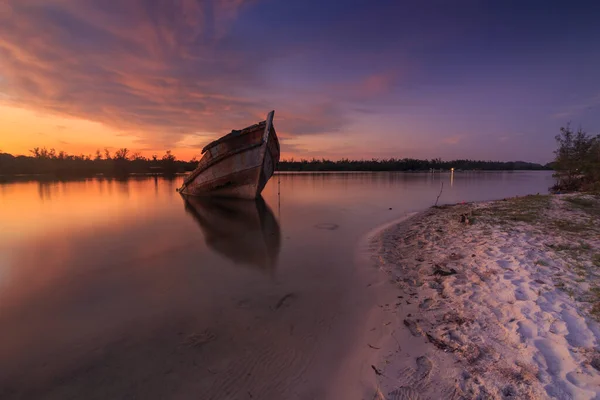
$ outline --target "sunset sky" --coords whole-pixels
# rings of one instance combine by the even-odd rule
[[[283,157],[373,158],[402,157],[457,159],[466,158],[547,162],[551,160],[555,133],[569,121],[593,134],[600,132],[600,3],[579,1],[493,1],[287,0],[0,0],[0,151],[23,155],[36,145],[90,155],[97,149],[126,147],[146,155],[161,154],[168,148],[183,160],[198,155],[202,146],[219,136],[262,120],[271,109],[276,109],[275,124],[282,143]]]

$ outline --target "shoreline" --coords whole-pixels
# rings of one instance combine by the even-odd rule
[[[363,335],[377,356],[371,372],[363,368],[364,379],[373,381],[369,398],[391,399],[478,398],[505,399],[593,399],[600,398],[600,199],[591,195],[557,195],[529,196],[486,202],[450,205],[433,208],[377,228],[375,236],[370,239],[372,265],[386,273],[385,284],[379,283],[380,298],[374,314],[379,314],[371,331],[379,334]]]

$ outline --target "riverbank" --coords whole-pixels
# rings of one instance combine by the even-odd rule
[[[380,332],[381,340],[368,345],[377,348],[378,361],[372,367],[375,385],[380,398],[393,399],[481,398],[502,399],[574,398],[579,399],[600,399],[600,198],[581,195],[531,196],[482,203],[462,204],[432,208],[385,230],[372,240],[371,245],[377,266],[389,274],[387,302],[379,305],[387,317],[371,330]]]

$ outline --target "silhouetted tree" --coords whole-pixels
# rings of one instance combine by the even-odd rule
[[[127,160],[128,158],[129,150],[126,148],[121,148],[115,152],[114,159],[119,160]]]
[[[164,172],[168,174],[172,174],[178,171],[177,170],[177,169],[175,161],[176,161],[176,157],[172,154],[171,150],[167,150],[166,152],[163,156],[161,160],[161,166]]]

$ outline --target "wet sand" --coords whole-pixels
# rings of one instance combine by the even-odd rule
[[[547,399],[599,399],[600,392],[600,199],[589,196],[564,195],[560,196],[531,196],[492,202],[456,205],[430,209],[384,231],[371,241],[376,266],[386,272],[390,282],[381,291],[388,294],[388,303],[381,305],[387,313],[378,326],[390,322],[387,332],[375,346],[380,348],[374,372],[379,398],[392,399]]]
[[[214,302],[208,303],[201,293],[205,285],[218,285],[217,281],[201,283],[197,273],[174,266],[184,264],[178,257],[170,254],[173,265],[167,272],[154,265],[143,265],[125,270],[115,269],[102,275],[59,276],[50,286],[51,291],[44,290],[42,284],[29,293],[15,293],[13,299],[19,306],[15,312],[4,311],[0,320],[6,328],[0,347],[1,358],[0,399],[123,399],[128,398],[167,399],[340,399],[340,393],[361,390],[354,370],[344,371],[343,359],[353,350],[356,329],[362,322],[372,303],[362,275],[349,272],[342,286],[331,287],[326,282],[309,289],[300,280],[297,287],[288,284],[276,285],[259,277],[245,279],[253,286],[233,293],[212,293]],[[112,301],[104,300],[102,293],[113,293]],[[343,375],[351,378],[332,383],[334,379]],[[81,303],[73,304],[72,297],[77,297]],[[181,278],[189,281],[187,288]]]

